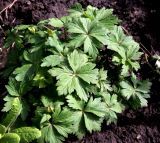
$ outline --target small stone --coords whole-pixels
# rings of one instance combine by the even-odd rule
[[[137,136],[137,139],[140,139],[141,137],[141,135],[139,133]]]

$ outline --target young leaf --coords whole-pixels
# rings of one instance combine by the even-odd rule
[[[54,97],[54,100],[52,97],[46,96],[42,96],[41,99],[42,104],[43,102],[43,106],[47,108],[48,112],[53,112],[55,108],[59,108],[60,106],[64,104],[65,103],[58,99],[57,101]]]
[[[100,69],[99,72],[98,86],[100,88],[100,92],[108,91],[112,91],[112,89],[109,83],[109,81],[107,81],[107,71],[103,70],[105,69]]]
[[[86,55],[79,52],[75,50],[74,52],[67,56],[69,65],[63,66],[60,68],[53,68],[49,70],[49,72],[52,76],[56,76],[57,80],[58,80],[57,84],[58,88],[57,89],[60,95],[65,95],[70,94],[75,90],[80,98],[86,100],[87,100],[87,96],[84,85],[89,84],[95,84],[97,83],[98,75],[98,69],[95,69],[95,64],[88,62],[88,59]]]
[[[121,75],[122,75],[126,76],[128,73],[130,69],[130,71],[134,70],[137,71],[140,67],[139,63],[137,62],[142,54],[143,53],[139,52],[139,45],[135,42],[131,36],[126,36],[123,31],[121,27],[119,26],[118,28],[116,25],[109,35],[107,40],[108,48],[116,52],[113,57],[112,61],[119,64],[120,65],[122,65],[122,70]]]
[[[27,143],[39,138],[41,136],[41,132],[36,128],[32,127],[23,127],[19,128],[12,130],[12,132],[18,134],[20,137],[20,141],[23,143]]]
[[[119,101],[118,103],[117,96],[118,95],[114,94],[112,96],[109,94],[105,94],[107,95],[103,96],[106,107],[106,113],[105,117],[107,121],[107,124],[109,124],[113,122],[115,123],[117,120],[117,115],[115,114],[119,113],[123,113],[122,112],[124,108],[124,107]]]

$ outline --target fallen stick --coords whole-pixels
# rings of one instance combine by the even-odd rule
[[[12,8],[12,7],[15,3],[16,2],[19,0],[15,0],[10,4],[5,7],[5,8],[0,11],[0,15],[5,11],[8,9]]]

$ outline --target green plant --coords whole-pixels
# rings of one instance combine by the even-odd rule
[[[16,97],[10,100],[8,96],[8,98],[7,103],[10,104],[7,109],[7,104],[6,107],[5,106],[4,111],[5,109],[9,110],[9,112],[3,120],[0,125],[0,143],[18,143],[22,142],[23,143],[27,143],[32,141],[40,137],[41,136],[41,132],[37,129],[33,127],[21,127],[17,128],[13,127],[13,126],[17,119],[20,113],[22,108],[20,102],[20,100]]]
[[[106,120],[107,124],[117,121],[117,114],[122,113],[125,108],[129,106],[135,108],[146,106],[149,95],[151,85],[150,81],[137,79],[136,74],[140,68],[139,61],[141,54],[139,45],[134,41],[132,37],[125,34],[121,26],[118,26],[120,20],[112,13],[112,9],[98,9],[88,5],[86,10],[78,3],[69,10],[69,15],[59,19],[53,18],[39,22],[37,25],[21,25],[17,26],[10,31],[8,31],[4,46],[7,48],[10,47],[10,51],[8,57],[8,63],[2,73],[3,77],[9,80],[6,86],[7,94],[4,99],[5,103],[2,112],[9,112],[1,124],[5,125],[0,128],[1,133],[0,135],[2,140],[6,136],[24,142],[28,142],[37,138],[40,136],[40,132],[36,129],[25,126],[35,126],[41,130],[41,137],[35,142],[44,143],[61,143],[70,134],[75,134],[78,138],[82,138],[87,131],[100,131],[102,122]],[[105,48],[107,59],[106,66],[101,63],[101,51]],[[11,136],[3,134],[5,127]],[[21,132],[25,130],[23,135]],[[30,114],[31,118],[27,115]]]

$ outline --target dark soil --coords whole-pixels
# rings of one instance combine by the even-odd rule
[[[2,43],[4,35],[4,31],[18,24],[27,24],[36,23],[40,20],[52,17],[60,17],[67,14],[67,9],[76,2],[80,2],[85,8],[88,4],[98,7],[109,7],[114,9],[114,13],[117,14],[122,21],[122,24],[128,32],[128,34],[133,35],[136,41],[137,41],[151,53],[160,52],[160,14],[160,10],[158,0],[99,0],[40,0],[18,0],[8,12],[8,18],[6,17],[5,12],[0,15],[0,49],[3,45]],[[89,134],[79,142],[75,137],[70,137],[66,142],[70,143],[75,142],[80,143],[160,143],[160,90],[159,77],[157,76],[153,79],[152,96],[149,102],[149,107],[141,109],[137,111],[130,110],[126,110],[124,114],[120,116],[117,125],[106,126],[105,123],[102,127],[102,131],[97,133]],[[148,66],[142,64],[142,73],[143,77],[148,78],[155,76],[150,70]],[[10,3],[13,1],[11,0],[0,0],[0,11]],[[4,61],[6,52],[0,52],[0,69],[3,65],[1,66],[2,61]],[[4,83],[0,79],[0,95],[4,87]]]

